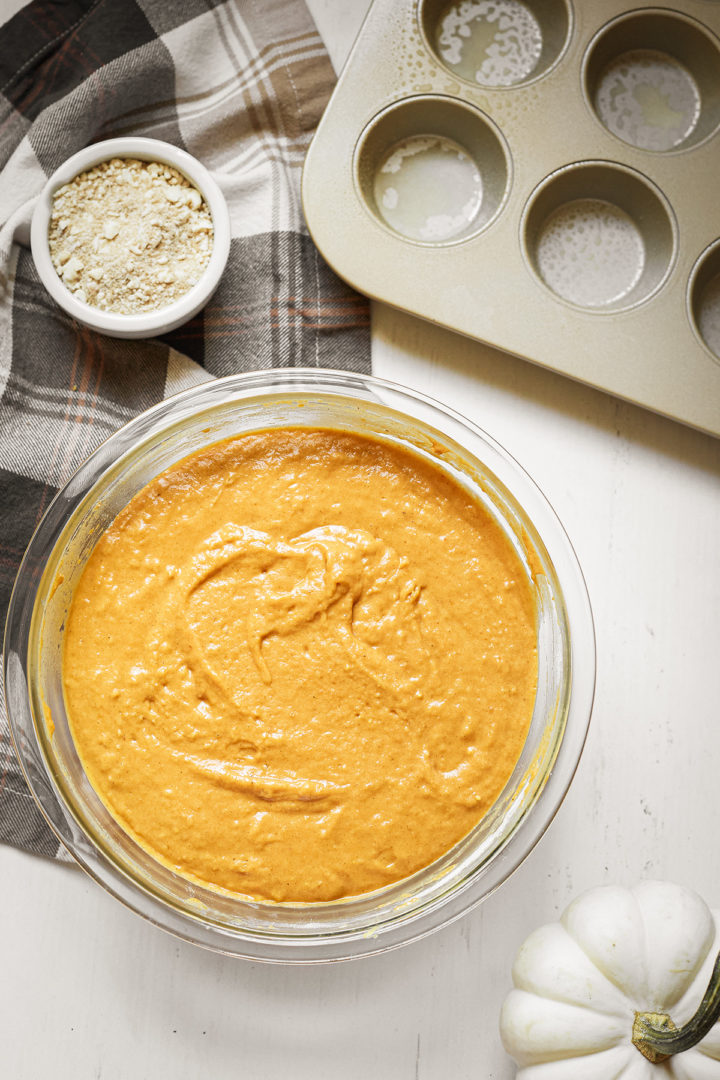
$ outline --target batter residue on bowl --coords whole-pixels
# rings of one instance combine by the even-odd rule
[[[147,849],[182,875],[240,894],[277,901],[326,901],[363,893],[405,878],[443,855],[482,818],[502,790],[521,752],[533,709],[537,677],[535,605],[531,585],[514,548],[489,513],[441,469],[398,447],[352,434],[306,429],[273,429],[215,444],[173,466],[136,495],[99,540],[77,586],[67,624],[64,657],[64,687],[73,738],[92,784],[117,820]]]

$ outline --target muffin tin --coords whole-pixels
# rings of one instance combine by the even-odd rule
[[[303,178],[303,201],[309,229],[324,257],[347,282],[373,297],[714,434],[720,430],[720,0],[685,0],[682,11],[662,6],[634,7],[608,0],[375,0],[307,155]]]

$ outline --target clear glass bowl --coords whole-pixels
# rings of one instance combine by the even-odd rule
[[[338,372],[290,369],[232,376],[194,388],[148,410],[108,439],[87,461],[53,501],[31,541],[18,574],[9,609],[5,643],[5,687],[12,735],[26,778],[51,827],[81,866],[113,895],[153,923],[192,942],[230,954],[266,961],[299,962],[336,960],[387,950],[425,935],[462,915],[497,888],[528,854],[550,822],[571,782],[586,736],[594,691],[595,653],[591,611],[579,564],[557,517],[534,483],[505,451],[475,425],[420,394],[382,380]],[[516,548],[537,600],[539,680],[533,718],[521,758],[496,804],[471,833],[436,862],[408,878],[369,894],[318,904],[269,903],[230,896],[178,876],[137,845],[113,819],[88,782],[70,736],[62,692],[61,661],[63,626],[76,582],[99,535],[140,488],[179,459],[208,444],[233,435],[276,426],[322,427],[353,431],[404,446],[448,471],[495,516]]]

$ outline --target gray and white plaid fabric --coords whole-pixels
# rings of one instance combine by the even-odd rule
[[[302,0],[34,0],[0,30],[0,516],[0,620],[4,619],[14,577],[27,542],[55,493],[100,442],[134,415],[165,397],[214,376],[281,366],[327,366],[367,372],[370,367],[368,303],[338,280],[320,258],[303,225],[299,178],[306,150],[335,80],[326,52]],[[34,202],[48,175],[71,154],[92,141],[132,133],[163,139],[185,148],[209,167],[228,199],[232,232],[230,260],[220,286],[208,306],[191,322],[162,338],[145,341],[111,340],[80,326],[59,310],[39,282],[28,248],[29,224]],[[59,855],[59,846],[29,794],[13,754],[3,696],[0,700],[0,840],[49,856]]]

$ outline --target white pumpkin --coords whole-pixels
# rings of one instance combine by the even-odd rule
[[[712,912],[693,891],[667,882],[647,881],[632,889],[604,885],[580,896],[563,912],[560,921],[540,927],[529,936],[518,952],[512,972],[514,986],[504,1003],[499,1024],[504,1047],[520,1067],[516,1080],[661,1080],[670,1076],[679,1080],[720,1080],[720,1023],[716,1022],[694,1047],[677,1053],[657,1065],[643,1055],[632,1041],[636,1013],[665,1014],[679,1030],[695,1015],[709,984],[720,945],[720,912]],[[718,993],[713,1016],[717,1017],[720,997]]]

